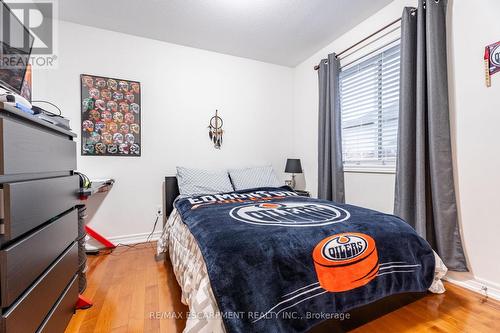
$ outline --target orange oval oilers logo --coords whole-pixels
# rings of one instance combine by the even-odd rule
[[[379,268],[378,255],[374,239],[366,234],[358,233],[343,233],[327,237],[317,244],[313,251],[313,259],[316,272],[319,281],[322,288],[332,292],[338,292],[350,290],[364,285],[368,283],[376,277]]]
[[[282,203],[254,203],[233,208],[229,213],[232,218],[245,223],[270,226],[305,227],[322,226],[347,220],[350,216],[349,211],[333,205],[321,203],[299,202],[284,202]]]

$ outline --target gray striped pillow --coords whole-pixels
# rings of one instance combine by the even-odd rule
[[[262,187],[278,187],[283,185],[279,180],[274,171],[272,166],[263,166],[261,167],[252,167],[237,169],[229,170],[229,175],[235,189],[236,190],[242,190],[251,188]]]
[[[177,177],[179,190],[179,194],[187,196],[205,194],[214,194],[218,193],[231,192],[234,190],[226,170],[215,171],[189,168],[183,167],[177,167]]]

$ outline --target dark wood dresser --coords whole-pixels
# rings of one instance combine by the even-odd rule
[[[73,313],[78,296],[78,283],[77,279],[78,257],[76,241],[78,230],[77,212],[75,208],[79,186],[79,177],[72,173],[76,168],[76,151],[75,134],[41,120],[25,114],[10,106],[0,103],[0,264],[0,299],[1,307],[0,332],[15,333],[43,332],[50,333],[64,332]]]

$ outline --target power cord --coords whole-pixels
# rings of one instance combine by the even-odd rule
[[[49,116],[62,116],[62,112],[60,108],[55,104],[51,102],[44,100],[34,100],[30,103],[43,103],[48,104],[54,107],[58,110],[59,114],[56,114],[52,112],[45,110],[42,111],[47,114]]]
[[[146,242],[149,242],[151,238],[155,231],[160,215],[160,214],[157,213],[156,219],[154,224],[153,229],[149,235],[148,236],[146,240]]]
[[[98,255],[110,255],[117,256],[130,250],[131,249],[141,249],[152,248],[155,246],[150,243],[151,238],[154,233],[155,232],[158,221],[161,214],[159,211],[156,216],[156,217],[153,228],[151,232],[146,239],[146,241],[141,243],[133,244],[128,244],[118,243],[115,248],[107,250],[100,250]],[[127,248],[125,250],[115,254],[112,253],[119,247],[123,247]],[[145,243],[145,246],[140,247],[140,245],[144,245]]]

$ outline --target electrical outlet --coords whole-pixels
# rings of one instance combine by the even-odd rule
[[[162,205],[157,205],[156,208],[156,213],[157,215],[161,215],[162,213],[162,209],[163,209]]]

